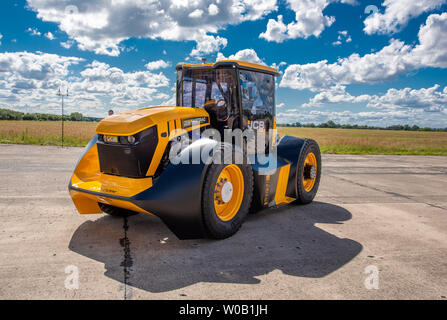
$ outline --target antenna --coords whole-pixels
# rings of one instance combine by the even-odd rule
[[[62,149],[64,145],[64,97],[68,97],[69,96],[68,87],[65,94],[61,93],[61,91],[60,86],[58,90],[57,96],[61,96],[61,106],[62,124],[61,128],[62,138]]]

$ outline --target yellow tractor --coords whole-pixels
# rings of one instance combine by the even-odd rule
[[[214,63],[192,64],[181,63],[177,65],[176,106],[157,106],[128,111],[105,118],[97,126],[96,135],[87,146],[75,169],[69,184],[69,192],[78,211],[82,214],[106,213],[114,216],[125,217],[138,213],[157,215],[179,239],[186,239],[209,237],[219,239],[229,237],[238,231],[249,212],[256,212],[264,208],[285,205],[290,203],[305,204],[310,203],[316,195],[321,175],[321,157],[318,144],[314,140],[285,136],[281,137],[276,133],[275,78],[279,75],[277,70],[266,66],[240,61],[227,60]]]

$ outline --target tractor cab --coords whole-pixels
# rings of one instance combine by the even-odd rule
[[[177,65],[177,87],[176,106],[199,108],[208,111],[211,126],[219,131],[223,138],[223,132],[226,128],[230,130],[239,129],[244,130],[249,128],[255,130],[262,130],[266,132],[270,129],[275,128],[275,76],[279,75],[276,69],[261,65],[245,62],[228,60],[210,64],[190,64],[182,63]]]

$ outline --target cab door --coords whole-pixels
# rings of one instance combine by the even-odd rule
[[[264,152],[268,155],[269,145],[269,138],[272,139],[269,135],[271,135],[274,128],[275,102],[275,87],[274,76],[266,73],[244,70],[239,70],[239,78],[241,91],[242,113],[242,129],[252,129],[256,137],[260,137],[261,134],[264,135]],[[257,140],[255,145],[260,146]],[[255,149],[257,154],[260,150]]]

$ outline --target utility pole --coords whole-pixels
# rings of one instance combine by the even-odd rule
[[[62,133],[62,149],[64,145],[64,97],[68,97],[69,96],[68,89],[67,87],[67,90],[65,94],[61,93],[61,91],[59,87],[57,95],[60,96],[61,96],[62,102],[62,107],[61,111],[62,119],[62,125],[61,129]]]

